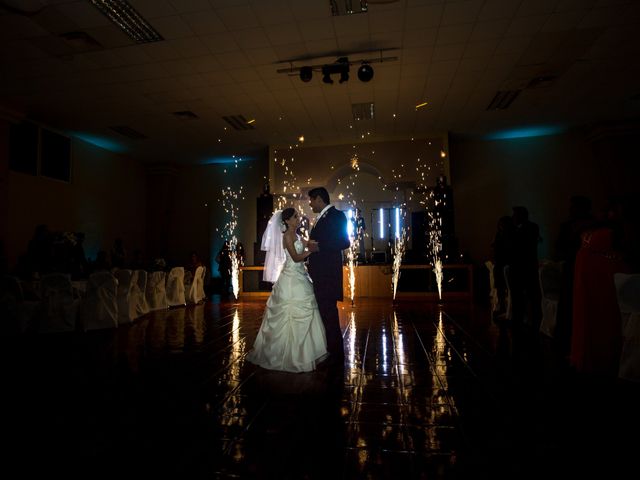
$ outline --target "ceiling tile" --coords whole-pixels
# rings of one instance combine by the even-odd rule
[[[183,14],[181,17],[196,35],[205,36],[221,32],[225,32],[227,29],[225,25],[217,14],[213,11],[209,10],[209,11],[198,12]]]
[[[240,5],[226,8],[220,8],[216,10],[219,17],[227,28],[227,29],[231,30],[254,27],[259,27],[260,23],[249,5]]]
[[[272,46],[285,45],[295,43],[300,43],[303,41],[300,35],[297,23],[288,23],[275,26],[271,26],[265,27],[266,33]]]
[[[225,53],[221,53],[214,55],[222,67],[223,68],[234,68],[247,67],[251,66],[251,63],[247,57],[241,52],[229,52]]]
[[[448,60],[457,60],[461,59],[463,54],[465,50],[465,44],[454,44],[456,45],[436,46],[433,52],[432,62],[438,62]]]
[[[506,32],[510,25],[511,21],[510,19],[499,19],[501,20],[485,21],[476,23],[470,38],[470,42],[501,38]]]
[[[207,0],[169,0],[169,2],[176,12],[180,13],[199,12],[210,10],[211,6]]]
[[[250,2],[252,11],[262,26],[263,25],[275,25],[283,23],[288,23],[295,22],[295,19],[291,10],[289,7],[289,2],[286,0],[270,0],[267,2],[263,0],[253,0]]]
[[[518,9],[520,2],[509,0],[486,0],[478,16],[478,21],[481,22],[492,20],[507,19],[514,17]]]
[[[463,25],[443,26],[438,31],[436,46],[462,43],[467,42],[472,32],[473,24],[467,24]]]
[[[512,36],[533,35],[539,32],[546,21],[548,17],[545,15],[535,15],[537,16],[517,17],[513,19],[505,35],[508,36]]]
[[[222,33],[218,33],[199,37],[201,42],[205,45],[210,52],[215,54],[219,53],[223,53],[237,51],[240,49],[233,39],[229,37],[229,35]]]
[[[555,9],[559,2],[559,0],[523,0],[520,5],[517,12],[517,16],[526,16],[542,14],[549,14],[553,13]]]
[[[439,29],[433,28],[429,29],[413,30],[407,30],[404,32],[404,36],[402,44],[405,48],[409,47],[432,46],[436,45],[438,30]]]
[[[166,0],[130,0],[130,2],[135,9],[146,19],[153,19],[159,17],[163,17],[176,14],[177,13],[174,7]]]
[[[62,4],[55,7],[57,9],[74,22],[80,29],[106,26],[110,24],[110,20],[89,2],[75,2],[72,4]]]
[[[428,5],[411,8],[407,8],[405,16],[405,23],[404,28],[408,30],[417,29],[424,29],[432,27],[437,27],[440,25],[444,8],[440,3],[435,5]]]
[[[231,34],[235,40],[237,45],[244,50],[262,47],[269,45],[269,41],[262,27],[258,27],[256,28],[252,28],[232,31]]]
[[[168,17],[159,17],[154,20],[154,28],[166,39],[184,38],[187,37],[194,36],[194,32],[185,21],[182,17],[175,15]]]
[[[359,15],[351,15],[337,16],[333,17],[333,23],[336,36],[340,37],[347,36],[361,36],[366,37],[369,32],[369,24],[367,15],[361,14]]]
[[[275,63],[279,60],[277,55],[274,49],[270,47],[263,47],[265,48],[247,49],[243,51],[253,66],[254,65],[270,65]]]
[[[308,41],[312,40],[335,39],[335,35],[332,20],[328,18],[321,19],[309,20],[298,22],[299,30],[302,34],[303,38]]]
[[[371,33],[401,30],[404,28],[404,20],[405,18],[404,11],[400,10],[394,10],[392,11],[379,12],[370,11],[368,14],[369,26]]]
[[[554,13],[550,15],[541,30],[545,32],[566,31],[575,28],[584,17],[586,13],[584,11],[574,10],[560,13]]]
[[[476,21],[480,11],[483,6],[484,0],[466,0],[453,3],[446,3],[442,19],[442,25],[451,25],[463,23],[471,23]]]

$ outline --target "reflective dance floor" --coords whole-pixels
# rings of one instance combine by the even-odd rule
[[[486,307],[462,303],[401,302],[395,305],[383,300],[361,299],[353,306],[340,304],[346,356],[344,369],[321,364],[316,372],[296,374],[267,371],[244,361],[260,324],[265,300],[235,302],[215,296],[205,304],[153,313],[117,330],[4,338],[4,433],[5,471],[19,471],[18,477],[147,478],[268,478],[287,479],[382,478],[405,479],[458,478],[537,478],[600,471],[609,478],[619,478],[615,472],[635,464],[640,398],[637,386],[610,379],[584,378],[572,372],[548,340],[532,335],[514,343],[509,330],[490,320]]]

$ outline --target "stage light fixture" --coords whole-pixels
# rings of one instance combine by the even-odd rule
[[[363,63],[359,68],[357,73],[359,80],[363,82],[367,82],[371,80],[372,79],[374,75],[374,71],[372,67],[367,63]]]
[[[289,60],[290,68],[277,69],[277,73],[285,73],[291,76],[298,76],[304,83],[312,81],[313,71],[322,73],[322,82],[326,84],[333,84],[334,80],[330,77],[334,74],[340,75],[338,80],[340,84],[348,82],[350,78],[350,67],[353,65],[359,65],[357,72],[358,79],[363,82],[369,82],[374,76],[374,70],[370,64],[394,61],[398,60],[398,57],[383,57],[381,50],[379,59],[375,57],[351,61],[345,56],[337,58],[334,63],[326,64],[307,65],[298,67],[294,66],[294,60]]]
[[[311,66],[305,66],[300,68],[300,72],[299,73],[300,79],[304,82],[308,82],[312,79],[312,75],[313,71]]]

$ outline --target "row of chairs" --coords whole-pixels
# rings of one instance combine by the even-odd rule
[[[10,277],[4,281],[9,284],[4,290],[10,293],[3,296],[2,309],[13,319],[18,331],[22,333],[29,331],[43,333],[110,328],[114,328],[121,324],[130,323],[149,312],[189,304],[196,304],[205,300],[204,281],[207,267],[199,266],[192,278],[189,274],[185,279],[184,267],[176,267],[167,272],[160,271],[149,273],[143,270],[129,270],[123,269],[112,272],[96,272],[90,276],[84,288],[78,288],[77,282],[71,282],[69,275],[60,273],[47,274],[42,277],[38,289],[39,301],[25,300],[19,281]]]

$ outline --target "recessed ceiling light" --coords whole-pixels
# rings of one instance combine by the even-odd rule
[[[91,3],[103,13],[108,18],[129,36],[139,43],[147,43],[165,40],[133,7],[127,0],[91,0]]]

